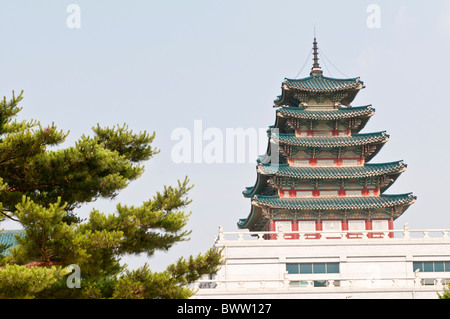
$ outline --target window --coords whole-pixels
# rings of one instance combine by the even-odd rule
[[[316,231],[316,222],[314,221],[298,221],[299,231],[304,232],[312,231],[312,232]]]
[[[292,225],[291,221],[277,221],[276,224],[276,231],[279,232],[284,232],[284,233],[292,231]]]
[[[314,273],[326,273],[326,264],[324,263],[317,263],[319,264],[314,264]]]
[[[325,231],[341,231],[341,221],[330,221],[326,220],[322,222],[324,232]]]
[[[310,282],[313,287],[330,287],[330,281],[324,280],[316,280]],[[299,287],[304,288],[308,287],[308,281],[290,281],[289,284],[290,287]],[[331,281],[334,287],[339,287],[340,285],[340,281],[338,280],[333,280]]]
[[[413,262],[413,271],[419,270],[419,272],[450,272],[450,261],[444,261],[446,262],[440,261],[429,261],[425,262]]]
[[[366,230],[365,220],[348,220],[348,230],[351,231],[362,231]]]
[[[287,263],[286,266],[286,271],[290,274],[324,274],[339,273],[339,263]]]
[[[327,281],[314,281],[313,285],[315,286],[313,287],[326,287],[327,285]]]
[[[378,231],[384,231],[389,230],[389,225],[388,220],[372,220],[372,229]]]
[[[437,272],[444,272],[444,262],[434,262],[434,271]]]
[[[327,273],[339,273],[339,264],[337,263],[330,263],[326,264],[327,266]]]
[[[286,271],[290,274],[295,274],[299,273],[299,265],[297,264],[286,264]]]
[[[340,233],[330,233],[324,235],[328,238],[333,237],[341,237],[342,225],[341,221],[332,221],[326,220],[322,222],[323,227],[323,231],[327,232],[328,231],[337,231]]]
[[[290,221],[277,221],[276,224],[276,231],[278,232],[282,232],[284,237],[284,239],[293,239],[293,235],[292,234],[288,234],[292,231],[292,222]]]
[[[334,196],[338,196],[338,191],[336,190],[321,190],[320,192],[320,196],[325,197]]]
[[[300,267],[300,272],[298,273],[305,274],[312,274],[313,272],[313,265],[311,264],[300,264],[299,267],[300,265],[299,269]]]
[[[312,191],[296,191],[296,197],[312,197],[313,195],[312,196]]]

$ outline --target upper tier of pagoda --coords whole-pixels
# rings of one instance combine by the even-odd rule
[[[298,79],[291,79],[285,78],[282,84],[282,93],[274,102],[274,107],[284,106],[295,107],[303,106],[306,107],[311,104],[316,105],[322,104],[326,106],[332,106],[337,107],[341,105],[349,106],[361,89],[365,88],[364,83],[358,78],[340,79],[323,76],[323,72],[319,65],[318,50],[316,38],[314,38],[313,49],[314,62],[309,77]]]
[[[349,106],[361,89],[365,88],[364,84],[359,78],[345,79],[338,79],[326,77],[322,75],[314,75],[303,79],[285,79],[282,85],[282,93],[274,102],[274,107],[285,105],[294,107],[306,105],[312,96],[316,96],[317,100],[324,99],[324,94],[328,95],[329,99],[336,105],[342,105]]]

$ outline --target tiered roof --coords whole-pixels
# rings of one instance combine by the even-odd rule
[[[400,207],[400,211],[396,213],[398,218],[409,206],[415,202],[416,198],[412,193],[398,195],[381,195],[377,197],[372,196],[338,197],[306,198],[280,198],[277,196],[269,196],[255,195],[252,200],[252,210],[248,218],[239,220],[238,227],[243,228],[248,228],[260,218],[255,209],[257,207],[268,207],[274,209],[284,209],[296,211],[331,211],[354,210],[365,210],[386,209]]]
[[[271,136],[272,141],[279,144],[286,145],[304,147],[316,147],[325,148],[346,147],[359,146],[373,144],[383,144],[387,142],[389,137],[384,130],[383,132],[360,134],[354,134],[350,136],[326,137],[298,137],[293,134],[275,134]]]
[[[402,160],[397,162],[387,163],[367,164],[363,166],[322,167],[294,167],[287,164],[278,165],[262,164],[257,167],[258,178],[254,186],[248,187],[242,192],[245,197],[250,198],[257,193],[263,184],[267,182],[267,178],[262,178],[272,176],[279,177],[300,179],[307,180],[337,180],[360,179],[385,176],[389,176],[390,180],[381,188],[381,192],[385,191],[393,184],[400,174],[406,170],[407,166]]]
[[[364,128],[368,121],[375,113],[375,109],[370,104],[365,106],[351,107],[340,107],[329,109],[316,110],[313,108],[281,106],[276,110],[276,121],[273,128],[279,128],[285,125],[286,121],[293,120],[300,121],[307,125],[309,121],[338,121],[347,125],[351,123],[350,128],[352,133],[359,133]]]
[[[343,79],[339,79],[327,77],[319,75],[320,76],[316,75],[301,79],[284,79],[283,85],[285,89],[297,89],[302,91],[313,92],[319,92],[326,93],[360,88],[363,86],[363,82],[359,78]]]
[[[6,248],[10,248],[16,246],[17,244],[17,240],[15,235],[23,236],[23,232],[19,230],[3,230],[5,231],[0,231],[0,246],[5,246]],[[3,254],[7,255],[7,251],[4,251]]]
[[[282,117],[295,118],[309,120],[339,120],[353,118],[370,117],[375,113],[375,109],[372,108],[372,105],[366,105],[368,106],[352,107],[340,107],[336,109],[330,110],[323,110],[317,111],[306,109],[303,107],[289,107],[283,106],[276,110],[278,116]]]
[[[347,94],[343,96],[340,102],[344,105],[349,105],[353,100],[359,91],[365,87],[363,82],[359,78],[339,79],[325,77],[321,74],[315,74],[303,79],[285,79],[282,84],[282,94],[274,100],[275,107],[286,105],[292,106],[290,101],[294,98],[296,93],[331,93],[346,92]]]
[[[307,198],[281,198],[277,196],[267,196],[255,195],[252,200],[252,204],[257,205],[262,205],[274,208],[278,208],[298,210],[332,210],[355,209],[365,209],[386,208],[401,205],[410,205],[415,201],[415,197],[410,193],[406,194],[396,195],[364,196],[331,197]]]
[[[399,174],[405,171],[407,166],[403,161],[396,161],[398,162],[373,164],[367,164],[363,166],[324,167],[294,167],[287,164],[281,165],[260,165],[258,168],[258,173],[265,175],[271,175],[283,177],[292,177],[302,179],[338,179],[363,178],[395,174]]]
[[[299,217],[303,212],[317,212],[320,217],[328,212],[364,214],[369,216],[375,212],[384,216],[390,216],[395,219],[403,213],[417,198],[410,193],[397,195],[383,194],[406,169],[407,165],[402,161],[374,164],[368,163],[389,139],[389,135],[385,131],[372,133],[358,133],[375,113],[372,105],[351,107],[350,104],[364,85],[360,78],[338,79],[323,76],[318,62],[317,43],[314,38],[314,63],[309,77],[301,79],[285,79],[282,85],[282,94],[275,100],[276,114],[276,123],[268,130],[269,146],[266,153],[257,162],[257,180],[254,186],[246,188],[243,192],[244,197],[251,198],[252,208],[249,217],[238,222],[239,228],[260,229],[267,226],[267,220],[279,213],[286,217],[287,212]],[[290,162],[285,159],[289,164],[275,164],[268,161],[272,145],[280,146],[280,156],[291,156],[297,152],[310,152],[319,149],[330,149],[331,154],[340,154],[347,149],[351,152],[361,152],[361,157],[365,159],[356,164],[336,166],[305,166],[299,167],[293,166],[295,161]],[[357,185],[366,185],[370,182],[379,189],[370,196],[364,190],[358,196],[354,193],[321,196],[313,193],[308,197],[295,197],[295,188],[289,196],[280,197],[277,189],[283,185],[297,185],[302,182],[309,182],[305,185],[318,185],[325,180],[337,181],[344,184],[350,180]],[[302,120],[308,121],[312,128],[313,123],[321,121],[329,125],[331,120],[335,122],[336,131],[338,126],[346,128],[346,135],[320,136],[313,134],[306,136],[293,132],[294,128],[299,129]],[[330,132],[335,132],[330,126]]]

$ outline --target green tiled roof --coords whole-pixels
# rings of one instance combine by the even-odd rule
[[[315,179],[334,178],[338,179],[357,178],[363,178],[382,175],[386,174],[399,173],[403,172],[407,166],[402,160],[397,162],[374,164],[367,164],[363,166],[352,166],[330,167],[295,167],[287,165],[260,165],[258,168],[258,172],[264,175],[274,175],[284,177],[290,177],[308,179]]]
[[[301,210],[332,210],[355,209],[368,209],[387,208],[389,207],[411,205],[417,198],[410,193],[406,194],[398,195],[363,196],[353,197],[349,196],[341,197],[328,197],[306,198],[281,198],[277,196],[267,196],[255,195],[252,200],[252,204],[262,206],[267,206],[272,208]]]
[[[354,134],[350,136],[310,137],[296,137],[295,134],[280,134],[276,135],[274,134],[271,138],[273,142],[292,146],[311,147],[333,148],[334,147],[345,147],[358,146],[376,143],[385,143],[389,139],[389,135],[384,131],[383,132],[360,134]]]
[[[337,79],[333,78],[325,77],[321,75],[317,75],[301,79],[284,79],[283,86],[294,89],[299,89],[303,91],[318,92],[330,92],[357,88],[363,86],[363,82],[359,78],[345,79]]]
[[[249,186],[251,187],[246,187],[244,191],[242,192],[244,196],[249,196],[253,191],[255,187],[256,186]]]
[[[15,237],[16,234],[20,234],[19,235],[23,234],[22,231],[18,230],[3,230],[5,231],[0,231],[0,246],[6,246],[6,248],[11,248],[17,245],[18,242],[17,241]]]
[[[356,107],[340,107],[334,110],[309,110],[302,107],[282,107],[277,110],[277,114],[283,117],[289,117],[302,119],[315,120],[335,120],[353,118],[367,116],[372,116],[375,112],[371,105],[366,106]]]

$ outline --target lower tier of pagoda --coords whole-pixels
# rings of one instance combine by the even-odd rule
[[[268,231],[278,233],[276,234],[271,234],[265,239],[277,240],[281,232],[284,240],[297,239],[301,237],[305,239],[332,239],[345,237],[349,239],[364,237],[364,232],[369,232],[365,235],[369,238],[383,238],[386,232],[389,237],[394,236],[389,231],[394,229],[394,224],[392,219],[373,219],[369,220],[361,219],[335,219],[333,220],[322,220],[318,221],[314,220],[272,220],[269,225]]]
[[[248,218],[239,220],[238,225],[239,228],[246,228],[253,231],[269,230],[271,223],[277,220],[292,221],[303,221],[312,220],[319,222],[330,220],[343,220],[352,219],[369,221],[373,219],[377,219],[393,221],[403,214],[408,207],[415,202],[416,197],[410,194],[393,195],[365,196],[323,197],[301,198],[297,197],[289,198],[282,198],[278,196],[269,196],[255,195],[252,199],[252,208]]]
[[[265,196],[257,195],[252,198],[252,205],[265,206],[272,208],[284,209],[303,210],[313,209],[314,210],[325,210],[356,209],[365,209],[386,208],[401,205],[410,205],[415,201],[416,197],[412,195],[412,192],[407,194],[395,195],[365,196],[349,197],[334,197],[312,198],[281,198],[277,196]]]

